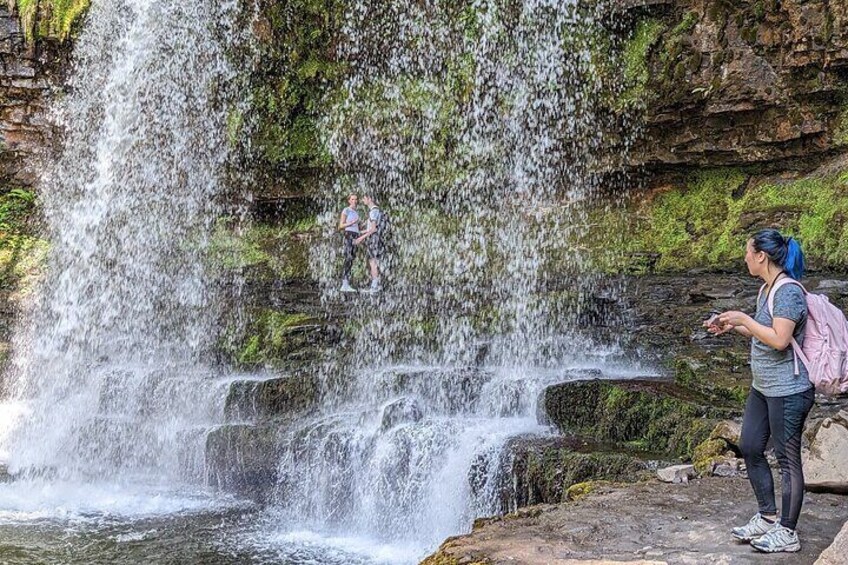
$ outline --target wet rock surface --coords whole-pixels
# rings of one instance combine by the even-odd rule
[[[279,447],[279,424],[230,424],[221,426],[208,434],[206,442],[206,462],[207,482],[212,487],[262,501],[270,495],[276,482]]]
[[[649,562],[673,564],[733,564],[762,563],[765,557],[747,545],[733,540],[728,532],[732,525],[745,523],[756,510],[756,504],[748,480],[711,478],[692,481],[688,484],[667,484],[654,481],[623,487],[601,485],[591,494],[570,503],[553,506],[536,506],[499,518],[478,520],[471,534],[448,539],[435,554],[423,562],[428,565],[465,563],[547,565],[581,562]],[[799,524],[802,551],[796,554],[775,554],[767,558],[770,563],[811,564],[832,541],[848,517],[848,507],[845,497],[831,494],[812,494],[807,497]]]
[[[575,436],[545,438],[531,437],[518,437],[509,441],[502,455],[504,468],[498,492],[503,512],[541,503],[557,503],[569,500],[574,496],[574,487],[588,481],[602,480],[624,482],[631,482],[647,478],[650,474],[649,469],[656,464],[655,455],[635,450],[626,450],[610,445],[603,445],[590,438]]]
[[[801,2],[722,2],[715,0],[637,2],[635,16],[657,31],[655,41],[646,49],[644,62],[650,77],[645,85],[647,93],[646,134],[634,154],[634,160],[655,170],[682,167],[760,164],[780,169],[814,167],[817,161],[843,147],[843,88],[848,59],[848,12],[843,3],[824,0]]]
[[[47,107],[51,96],[60,89],[62,76],[69,66],[70,47],[50,40],[41,41],[36,44],[27,44],[17,17],[10,15],[8,5],[4,2],[0,7],[0,97],[0,183],[27,186],[34,184],[37,174],[32,165],[32,160],[50,147],[55,133],[46,116]]]
[[[306,412],[313,408],[319,401],[319,386],[315,375],[303,374],[256,380],[235,381],[230,387],[225,406],[225,415],[229,421],[241,421],[260,420]]]

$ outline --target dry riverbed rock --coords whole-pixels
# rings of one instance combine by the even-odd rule
[[[833,542],[820,556],[814,565],[845,565],[848,561],[848,522],[846,522],[840,532],[836,537]]]
[[[848,516],[848,506],[840,495],[818,493],[808,494],[799,524],[802,547],[800,553],[763,556],[748,545],[735,542],[728,533],[731,526],[745,523],[756,510],[756,503],[747,479],[704,478],[690,483],[686,488],[654,481],[625,486],[602,485],[586,496],[569,503],[533,507],[502,517],[477,521],[471,534],[449,538],[434,555],[423,562],[428,565],[456,565],[460,563],[555,565],[582,563],[648,562],[678,564],[812,564],[833,541]],[[834,565],[845,561],[825,561],[825,565]]]
[[[657,472],[657,476],[659,480],[668,483],[688,483],[690,479],[694,478],[696,474],[694,465],[688,464],[683,465],[677,465],[660,469]]]

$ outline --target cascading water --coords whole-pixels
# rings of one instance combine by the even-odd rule
[[[7,400],[3,408],[16,414],[1,441],[10,471],[24,477],[79,483],[91,481],[153,481],[166,485],[202,478],[204,431],[222,417],[226,386],[208,365],[218,323],[214,282],[204,268],[203,257],[211,227],[219,213],[223,171],[228,158],[226,105],[235,73],[225,53],[226,41],[233,41],[232,25],[237,3],[217,0],[94,0],[75,48],[75,62],[67,96],[58,103],[57,118],[64,131],[63,148],[40,181],[40,196],[52,246],[46,276],[23,331],[16,337],[13,368],[6,377]]]
[[[575,367],[597,365],[599,348],[575,327],[583,308],[582,296],[598,281],[577,242],[587,220],[588,202],[597,189],[598,148],[604,128],[594,110],[596,83],[589,43],[596,27],[593,10],[571,2],[545,0],[432,2],[350,3],[338,49],[350,72],[323,125],[337,172],[325,189],[326,238],[312,250],[314,272],[324,285],[326,303],[350,302],[353,353],[323,371],[326,402],[320,416],[301,423],[285,438],[276,496],[278,516],[290,526],[359,536],[429,549],[445,538],[469,528],[473,517],[497,512],[501,506],[499,482],[506,439],[522,434],[546,432],[536,421],[535,403],[544,385],[580,377]],[[341,245],[334,226],[349,192],[374,195],[393,220],[384,291],[377,295],[346,297],[338,292]],[[553,271],[566,281],[549,279]]]

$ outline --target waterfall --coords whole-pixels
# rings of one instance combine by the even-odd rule
[[[326,403],[319,415],[302,421],[285,433],[276,494],[276,518],[290,525],[430,548],[448,536],[467,530],[476,516],[495,514],[503,508],[503,471],[509,460],[505,441],[518,435],[547,433],[536,421],[536,401],[546,385],[582,377],[581,368],[603,365],[606,351],[578,329],[587,295],[598,281],[589,258],[579,246],[597,190],[604,122],[596,110],[598,84],[591,43],[600,32],[595,11],[574,1],[528,0],[428,1],[350,2],[337,49],[350,70],[346,82],[332,97],[323,128],[336,169],[324,186],[325,237],[312,248],[312,266],[329,305],[345,302],[353,352],[323,370]],[[392,219],[392,238],[382,292],[375,295],[340,294],[341,242],[335,226],[349,193],[372,194]],[[368,284],[363,271],[356,283]]]
[[[53,480],[84,481],[148,478],[165,484],[202,478],[204,430],[221,418],[226,385],[211,367],[219,304],[214,282],[203,261],[211,227],[220,211],[227,157],[227,99],[232,95],[235,73],[225,49],[235,38],[231,27],[237,7],[234,1],[202,0],[94,0],[76,45],[67,94],[56,103],[55,117],[64,134],[61,150],[48,163],[38,187],[51,246],[45,277],[23,326],[15,338],[13,365],[5,377],[7,396],[3,409],[11,421],[0,440],[11,472],[31,477],[48,476]]]

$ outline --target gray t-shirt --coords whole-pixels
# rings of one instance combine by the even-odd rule
[[[763,343],[756,338],[752,338],[751,351],[751,365],[753,376],[753,387],[764,395],[770,397],[782,397],[805,391],[813,386],[808,377],[808,371],[799,358],[799,376],[794,374],[795,361],[793,348],[791,344],[784,351],[779,351]],[[799,345],[803,345],[804,336],[807,319],[807,306],[803,291],[797,284],[786,284],[776,290],[773,303],[774,317],[793,320],[796,324],[793,335]],[[766,293],[762,293],[757,305],[757,309],[754,320],[771,328],[773,319],[768,310]]]
[[[378,229],[382,214],[378,207],[374,206],[369,211],[369,220],[370,224],[369,228],[374,227],[372,228]],[[379,236],[379,231],[373,235]]]

